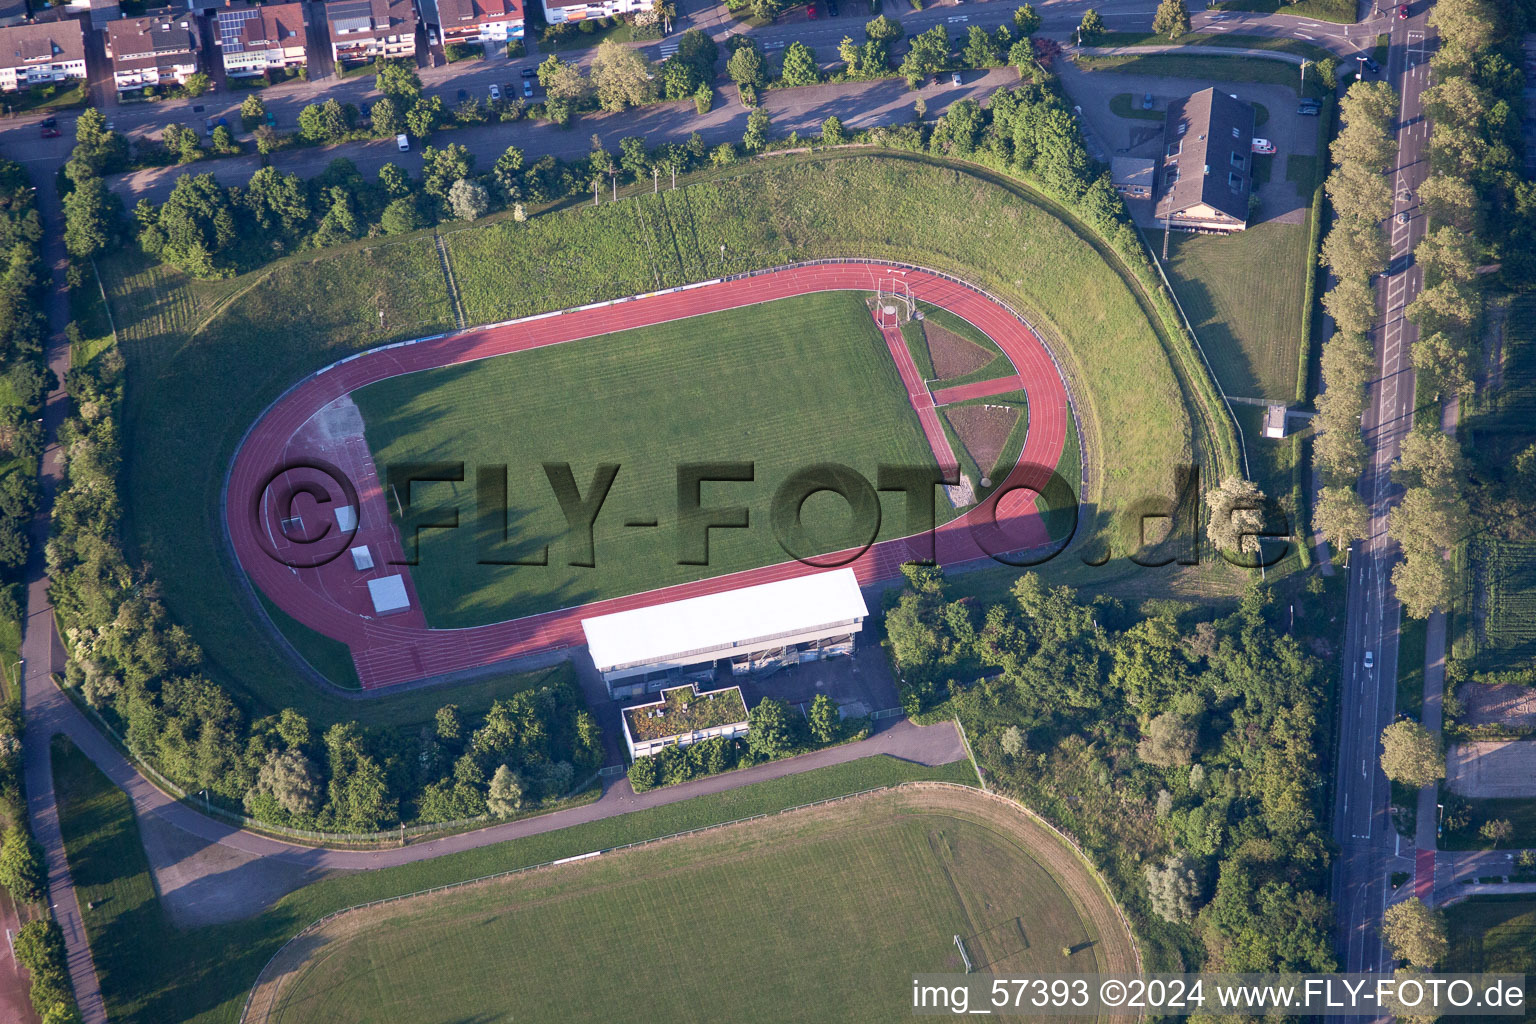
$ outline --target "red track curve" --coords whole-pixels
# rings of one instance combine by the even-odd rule
[[[427,627],[406,568],[402,568],[412,600],[411,611],[376,619],[364,579],[397,572],[387,561],[403,561],[403,551],[369,455],[359,441],[338,451],[314,449],[315,413],[354,390],[389,377],[813,292],[874,289],[875,274],[891,275],[891,266],[836,263],[771,270],[748,278],[712,283],[371,350],[323,369],[291,388],[260,416],[237,451],[225,490],[225,518],[236,559],[250,582],[295,620],[350,647],[362,686],[373,688],[477,668],[507,659],[583,644],[582,618],[822,571],[795,561],[473,628],[438,630]],[[944,308],[969,321],[993,339],[1012,362],[1028,395],[1029,422],[1019,463],[989,499],[939,529],[933,549],[940,564],[951,565],[988,557],[977,536],[995,550],[1017,550],[1048,542],[1031,491],[1044,487],[1061,456],[1071,415],[1066,389],[1050,353],[1025,324],[987,296],[956,281],[915,269],[897,270],[916,298]],[[268,545],[276,520],[265,497],[270,480],[296,461],[317,456],[354,465],[361,527],[353,544],[368,543],[379,569],[358,573],[346,555],[315,569],[293,569],[274,558]],[[879,542],[851,562],[862,585],[896,577],[901,563],[926,553],[922,541],[910,539]],[[285,475],[290,482],[307,477],[300,469]]]

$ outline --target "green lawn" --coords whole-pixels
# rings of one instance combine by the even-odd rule
[[[1084,456],[1096,463],[1084,533],[1101,529],[1124,503],[1171,486],[1173,466],[1190,458],[1194,398],[1182,392],[1165,348],[1128,279],[1036,196],[1014,183],[912,156],[796,157],[708,172],[678,192],[538,213],[523,225],[498,217],[445,235],[469,321],[485,323],[811,257],[850,254],[906,260],[961,275],[1024,311],[1067,368],[1086,433]],[[262,409],[303,374],[340,356],[383,342],[439,332],[451,326],[450,305],[431,237],[415,236],[396,242],[368,242],[283,260],[260,272],[218,282],[193,282],[125,247],[101,264],[128,365],[125,534],[132,556],[153,564],[172,615],[189,629],[207,654],[210,673],[258,713],[291,705],[321,724],[354,716],[354,706],[308,685],[251,626],[251,614],[227,577],[215,527],[220,484],[237,442]]]
[[[506,1013],[531,1020],[689,1020],[707,1005],[710,1021],[806,1020],[890,1021],[910,1012],[911,973],[962,969],[953,937],[960,934],[972,959],[994,972],[1072,973],[1105,969],[1096,934],[1060,881],[1034,857],[1024,838],[997,830],[965,811],[913,810],[887,799],[848,805],[833,816],[798,816],[712,834],[682,845],[644,849],[567,868],[362,912],[360,919],[336,923],[350,933],[320,947],[291,980],[271,1024],[384,1019],[404,1024],[495,1019]],[[1082,950],[1064,961],[1063,946]]]
[[[1294,398],[1303,338],[1303,307],[1307,273],[1309,237],[1307,225],[1264,222],[1228,236],[1172,233],[1166,268],[1217,377],[1227,394],[1289,402]],[[1162,237],[1154,232],[1154,244]]]
[[[1459,798],[1469,807],[1470,817],[1466,827],[1457,831],[1446,830],[1439,845],[1444,849],[1458,850],[1467,849],[1490,849],[1493,845],[1479,834],[1485,822],[1508,819],[1514,830],[1512,839],[1502,845],[1507,849],[1536,848],[1536,798]],[[1511,864],[1510,874],[1516,870]]]
[[[1529,896],[1473,898],[1446,908],[1451,951],[1442,969],[1458,972],[1480,972],[1536,975],[1536,898]],[[1461,1017],[1462,1021],[1507,1022],[1523,1018],[1507,1016],[1489,1016],[1481,1018]]]
[[[1212,80],[1288,86],[1300,92],[1300,66],[1276,60],[1169,53],[1150,53],[1136,56],[1081,56],[1076,58],[1077,65],[1085,69],[1199,80]],[[1310,95],[1322,95],[1323,89],[1315,74],[1307,78],[1306,93]]]
[[[66,85],[62,83],[36,86],[8,93],[0,103],[0,108],[8,115],[23,115],[34,112],[47,114],[66,109],[85,106],[88,101],[87,84],[82,80],[75,80]]]
[[[1141,97],[1134,97],[1129,93],[1121,93],[1112,97],[1109,103],[1110,111],[1116,115],[1124,118],[1154,121],[1164,121],[1167,112],[1154,109],[1143,109]]]
[[[290,893],[253,919],[178,932],[166,921],[151,883],[131,806],[125,796],[79,754],[67,747],[55,753],[62,826],[108,1011],[115,1024],[236,1024],[249,989],[264,964],[291,935],[330,912],[372,900],[724,822],[905,781],[935,779],[973,785],[976,777],[968,760],[930,768],[881,755],[484,848],[389,869],[342,874]]]
[[[549,565],[529,568],[484,564],[486,541],[500,533],[500,522],[471,523],[476,482],[467,468],[463,484],[416,485],[408,497],[424,522],[442,519],[441,506],[460,508],[461,529],[422,531],[414,581],[431,625],[456,629],[786,561],[769,522],[770,503],[778,486],[807,466],[830,461],[849,466],[873,483],[880,465],[932,465],[933,459],[889,353],[860,292],[837,292],[805,296],[389,379],[355,392],[377,466],[461,459],[467,466],[506,465],[510,482],[507,520],[513,539],[494,556],[526,560],[547,543]],[[711,532],[707,565],[680,565],[676,480],[680,463],[747,462],[755,466],[752,484],[705,484],[705,504],[749,507],[750,528]],[[570,564],[582,558],[540,467],[567,461],[583,494],[597,464],[616,463],[621,467],[594,526],[593,569]],[[806,502],[804,520],[821,553],[857,543],[843,499],[824,493]],[[901,496],[892,495],[881,526],[881,538],[902,535]],[[659,529],[637,530],[625,523],[659,518]],[[411,537],[413,510],[401,535]]]
[[[1266,13],[1282,13],[1296,17],[1309,18],[1343,24],[1354,24],[1357,20],[1357,10],[1355,0],[1301,0],[1295,3],[1288,3],[1283,0],[1223,0],[1209,5],[1208,10],[1251,11]]]
[[[1404,617],[1401,625],[1398,656],[1398,669],[1396,709],[1399,714],[1405,714],[1416,720],[1421,718],[1422,713],[1427,624],[1427,620]]]

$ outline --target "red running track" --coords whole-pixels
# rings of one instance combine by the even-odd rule
[[[580,623],[583,618],[814,573],[822,570],[794,561],[473,628],[440,630],[427,627],[405,567],[388,565],[404,555],[370,456],[356,434],[332,441],[320,412],[358,388],[397,375],[621,331],[807,293],[840,290],[873,290],[877,267],[851,263],[786,268],[745,279],[717,282],[371,350],[317,372],[281,396],[254,425],[235,456],[226,492],[226,519],[237,561],[249,580],[291,618],[350,647],[363,687],[383,687],[584,643]],[[862,585],[894,578],[905,560],[932,557],[950,566],[1049,542],[1033,494],[1050,480],[1062,452],[1071,413],[1065,387],[1049,353],[1030,329],[1000,305],[964,285],[921,271],[908,269],[903,275],[914,297],[954,312],[990,336],[1011,360],[1028,395],[1029,423],[1019,463],[990,498],[939,529],[934,537],[879,542],[860,554],[846,553]],[[351,545],[368,544],[377,568],[359,571],[339,546],[340,557],[314,568],[293,568],[279,560],[273,549],[295,549],[284,539],[276,507],[283,503],[279,491],[311,483],[343,503],[340,486],[326,484],[323,472],[293,466],[306,459],[326,461],[354,480],[360,527]],[[411,595],[412,610],[387,617],[374,617],[365,580],[402,572]],[[301,494],[291,505],[303,518],[302,537],[317,536],[315,524],[328,521],[328,508]]]
[[[1024,381],[1018,374],[938,390],[932,394],[932,403],[938,407],[969,399],[994,396],[1026,388]]]

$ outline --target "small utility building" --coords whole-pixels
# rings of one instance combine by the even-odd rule
[[[770,671],[785,665],[849,654],[868,611],[852,569],[842,569],[585,619],[582,624],[590,653],[613,698],[623,699],[675,686],[686,680],[712,680],[716,661],[729,658],[733,675]]]

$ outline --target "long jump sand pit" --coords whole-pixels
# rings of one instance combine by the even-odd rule
[[[1536,796],[1536,740],[1477,741],[1451,744],[1447,758],[1447,783],[1453,792],[1463,796],[1482,798],[1512,798]]]
[[[913,785],[452,890],[344,913],[302,934],[276,958],[258,982],[245,1021],[284,1024],[388,1020],[397,1024],[490,1019],[740,1021],[889,1021],[910,1015],[911,974],[963,970],[953,939],[961,934],[977,970],[1000,972],[1134,972],[1138,953],[1115,908],[1086,865],[1059,838],[1012,803],[964,786]]]

